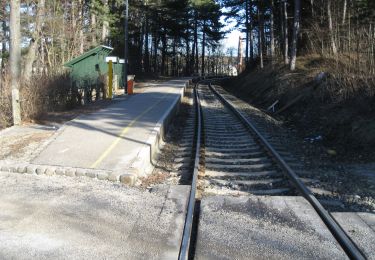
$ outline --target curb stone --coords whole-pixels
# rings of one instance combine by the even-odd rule
[[[125,169],[122,171],[111,171],[79,168],[58,166],[42,165],[29,164],[7,161],[0,161],[0,171],[9,173],[28,174],[44,175],[51,176],[56,175],[60,176],[77,177],[82,177],[95,178],[99,180],[115,182],[120,182],[130,186],[134,186],[136,182],[139,175],[137,169]]]

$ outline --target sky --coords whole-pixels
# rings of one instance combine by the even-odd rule
[[[223,29],[225,31],[231,31],[231,32],[227,34],[223,40],[221,42],[224,48],[224,52],[225,51],[230,48],[234,48],[236,51],[238,48],[239,36],[243,34],[239,31],[239,30],[235,28],[235,22],[233,21],[229,21],[225,22],[224,19],[226,17],[222,16],[221,18],[221,22],[226,25],[225,26]]]
[[[243,34],[239,31],[240,30],[235,29],[234,30],[230,32],[230,33],[226,35],[225,39],[222,40],[222,43],[225,49],[232,48],[238,49],[239,36]]]

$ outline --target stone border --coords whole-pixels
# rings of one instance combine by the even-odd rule
[[[0,171],[10,173],[14,173],[36,175],[44,175],[51,176],[55,175],[73,177],[84,177],[95,178],[99,180],[105,180],[115,182],[119,182],[130,185],[134,185],[136,180],[133,174],[116,172],[112,171],[104,170],[91,169],[70,167],[54,166],[46,165],[40,165],[28,163],[20,163],[12,161],[0,161]]]

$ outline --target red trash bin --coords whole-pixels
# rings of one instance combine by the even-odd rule
[[[134,92],[134,81],[135,75],[128,75],[127,84],[127,89],[128,95],[132,95]]]

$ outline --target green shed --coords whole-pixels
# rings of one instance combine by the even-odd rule
[[[98,87],[98,82],[105,80],[108,72],[108,65],[106,61],[106,57],[112,52],[113,48],[101,45],[94,48],[86,52],[79,56],[64,64],[64,66],[71,69],[71,73],[72,85],[78,89],[84,90],[93,89]]]

